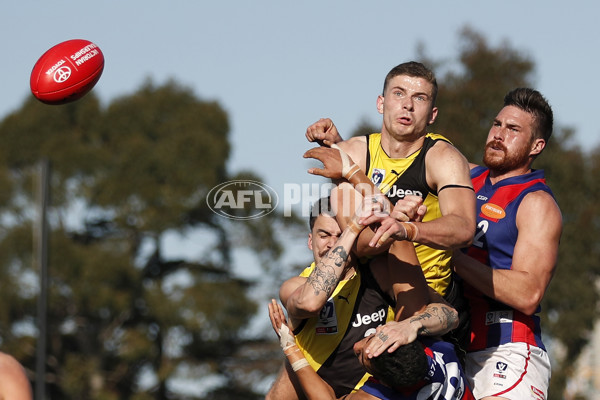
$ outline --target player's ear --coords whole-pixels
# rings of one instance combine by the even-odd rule
[[[308,238],[308,246],[309,250],[313,251],[312,244],[312,233],[309,233]]]
[[[433,107],[431,111],[430,116],[428,121],[428,125],[432,125],[435,121],[437,117],[438,113],[438,109],[437,107]]]
[[[546,142],[545,140],[541,138],[537,138],[536,140],[535,138],[531,146],[531,150],[530,155],[536,156],[540,154],[545,147],[546,146]]]
[[[377,99],[377,109],[380,114],[383,114],[383,108],[384,100],[384,96],[380,95],[379,95]]]

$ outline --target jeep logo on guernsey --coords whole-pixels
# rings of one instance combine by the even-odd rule
[[[223,183],[212,188],[206,198],[209,208],[216,214],[226,218],[238,220],[246,220],[259,218],[267,215],[275,209],[278,203],[278,197],[276,193],[272,188],[265,184],[260,182],[249,180],[236,180]]]
[[[385,322],[386,314],[386,309],[381,309],[376,312],[369,315],[362,315],[359,313],[356,314],[355,319],[352,324],[353,327],[359,327],[362,325],[368,325],[372,323],[381,323]]]

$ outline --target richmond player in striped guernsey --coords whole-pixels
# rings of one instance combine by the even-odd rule
[[[429,126],[435,122],[439,110],[435,105],[438,88],[434,73],[421,63],[411,61],[403,63],[391,69],[385,78],[382,92],[377,99],[377,110],[382,116],[381,132],[363,136],[356,136],[343,141],[331,119],[322,119],[307,127],[306,139],[324,145],[307,151],[303,157],[319,159],[323,164],[323,168],[310,168],[310,173],[338,180],[343,177],[354,185],[353,179],[365,175],[397,207],[403,207],[409,198],[418,198],[427,209],[421,221],[403,220],[390,227],[390,236],[397,240],[409,240],[414,243],[415,249],[429,286],[446,298],[459,313],[460,321],[459,327],[448,339],[465,347],[468,331],[468,317],[460,283],[454,279],[450,263],[453,250],[470,245],[475,231],[475,201],[466,158],[443,136],[429,132]],[[378,243],[376,233],[367,228],[357,241],[358,254],[378,254],[382,250],[375,248],[379,244],[382,248],[389,244],[389,240]],[[340,157],[350,168],[340,167]],[[345,221],[340,221],[342,228]]]

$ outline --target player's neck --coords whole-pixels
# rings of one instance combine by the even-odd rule
[[[532,171],[530,165],[518,168],[508,171],[501,171],[490,169],[489,177],[492,184],[495,184],[503,180],[517,176],[528,174]]]
[[[405,137],[399,138],[382,132],[381,143],[382,148],[390,158],[406,158],[408,157],[422,148],[424,140],[424,136],[414,137]]]

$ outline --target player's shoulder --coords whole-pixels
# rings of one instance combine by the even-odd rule
[[[451,143],[443,140],[437,140],[427,152],[425,160],[427,170],[431,173],[438,173],[442,172],[450,174],[454,174],[459,173],[460,176],[468,176],[470,180],[470,166],[468,161],[464,155]]]
[[[11,383],[18,383],[19,380],[26,382],[25,372],[23,367],[16,358],[11,355],[6,353],[0,352],[0,373],[5,381],[4,384]]]
[[[546,229],[561,233],[563,224],[562,214],[558,204],[552,194],[544,190],[537,190],[528,193],[524,196],[518,207],[517,214],[517,225],[520,227],[530,227],[535,230],[540,224]]]
[[[535,190],[526,194],[521,202],[519,206],[519,210],[523,209],[528,210],[537,214],[545,215],[545,213],[549,212],[557,214],[561,214],[560,209],[553,195],[549,192],[545,190]]]
[[[0,369],[4,369],[9,370],[15,367],[20,365],[17,361],[13,356],[3,352],[0,352]]]
[[[346,150],[347,148],[358,147],[362,147],[366,146],[367,142],[367,139],[365,135],[361,135],[359,136],[355,136],[347,139],[337,144],[343,149]]]
[[[452,142],[445,137],[441,135],[435,134],[426,134],[426,137],[434,141],[429,151],[433,151],[439,153],[458,154],[462,156],[462,153],[456,148]]]
[[[338,143],[338,146],[350,156],[355,163],[358,163],[361,168],[364,168],[364,162],[366,158],[366,154],[367,144],[366,136],[362,135],[363,136],[358,136],[352,137],[342,142]]]

